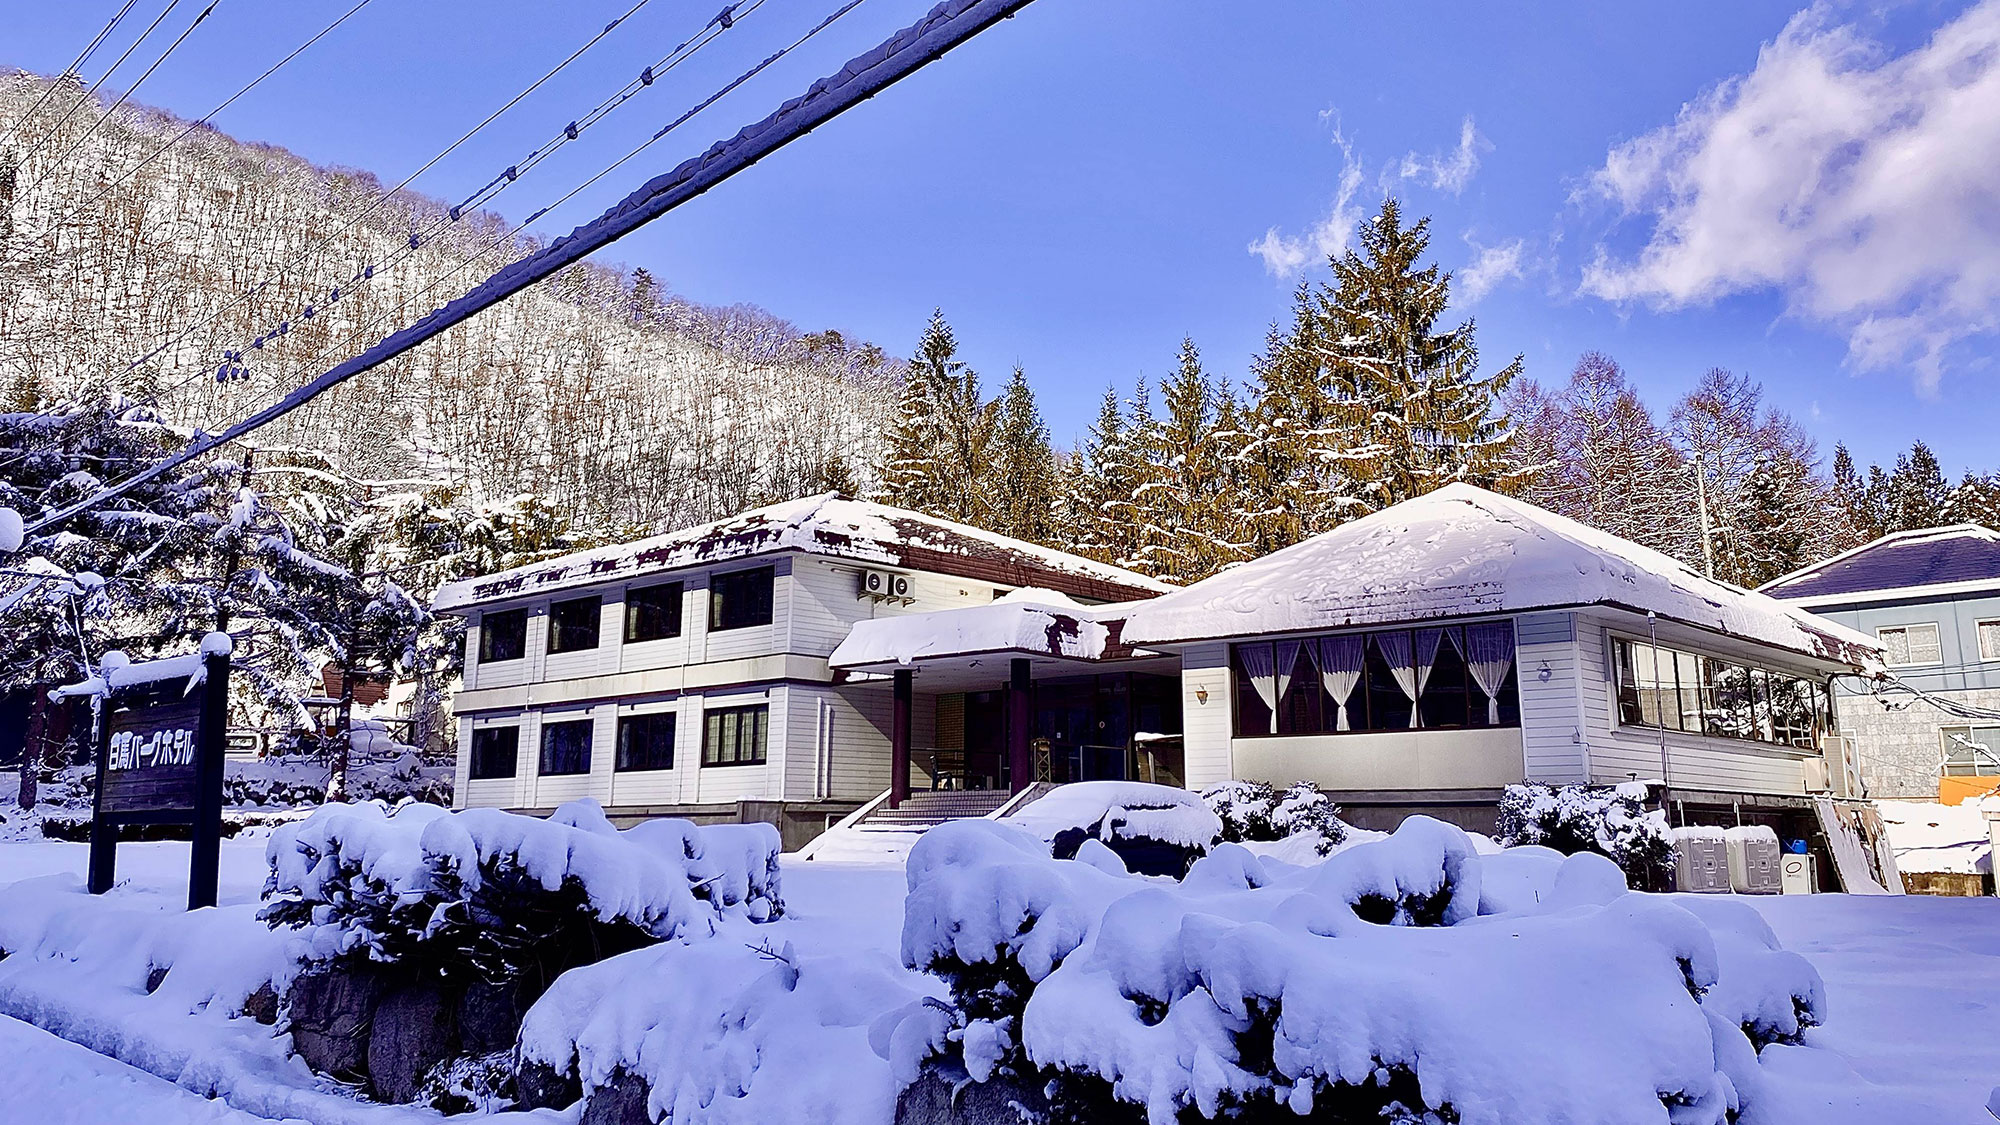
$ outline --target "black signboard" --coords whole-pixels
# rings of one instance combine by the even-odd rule
[[[104,695],[99,728],[96,799],[90,843],[89,890],[103,894],[115,881],[115,850],[119,829],[126,824],[189,824],[192,828],[189,892],[189,909],[215,905],[217,897],[227,690],[228,656],[212,653],[203,657],[203,680],[192,693],[185,690],[186,678],[131,684]]]

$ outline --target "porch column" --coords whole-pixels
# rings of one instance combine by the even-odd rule
[[[1008,758],[1011,793],[1020,793],[1032,783],[1033,768],[1030,751],[1031,699],[1030,660],[1016,657],[1011,663],[1008,697]]]
[[[909,669],[898,669],[893,672],[893,695],[891,725],[892,772],[889,801],[889,808],[895,809],[910,796],[911,742],[911,720],[913,696],[913,671]]]

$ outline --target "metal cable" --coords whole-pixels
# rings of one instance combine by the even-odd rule
[[[38,152],[43,144],[50,140],[80,107],[90,100],[95,93],[161,24],[181,1],[171,0],[167,7],[106,71],[98,80],[82,92],[60,119],[23,153],[20,162],[24,162]]]
[[[88,59],[137,4],[137,0],[126,0],[125,4],[99,32],[77,57],[59,74],[47,81],[43,93],[27,111],[10,125],[5,135],[0,137],[0,148],[14,140],[21,128],[39,112],[60,86],[63,79],[77,74]]]

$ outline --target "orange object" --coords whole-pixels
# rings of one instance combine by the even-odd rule
[[[1938,801],[1945,806],[1958,806],[1966,800],[2000,793],[2000,776],[1985,775],[1981,776],[1940,776]]]

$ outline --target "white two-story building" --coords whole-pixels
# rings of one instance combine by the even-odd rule
[[[594,797],[621,820],[660,816],[771,820],[795,846],[889,786],[891,698],[885,692],[841,683],[827,658],[858,621],[982,604],[1024,587],[1050,589],[1087,603],[1156,595],[1166,588],[1140,575],[957,524],[865,502],[822,496],[765,507],[724,521],[448,585],[436,598],[436,610],[467,618],[465,684],[454,700],[459,730],[459,804],[545,811],[576,797]],[[927,747],[939,743],[934,706],[918,716],[913,734]],[[964,710],[945,716],[946,740],[964,744]],[[981,694],[973,692],[974,741],[980,737]],[[999,689],[1004,671],[984,687]]]

